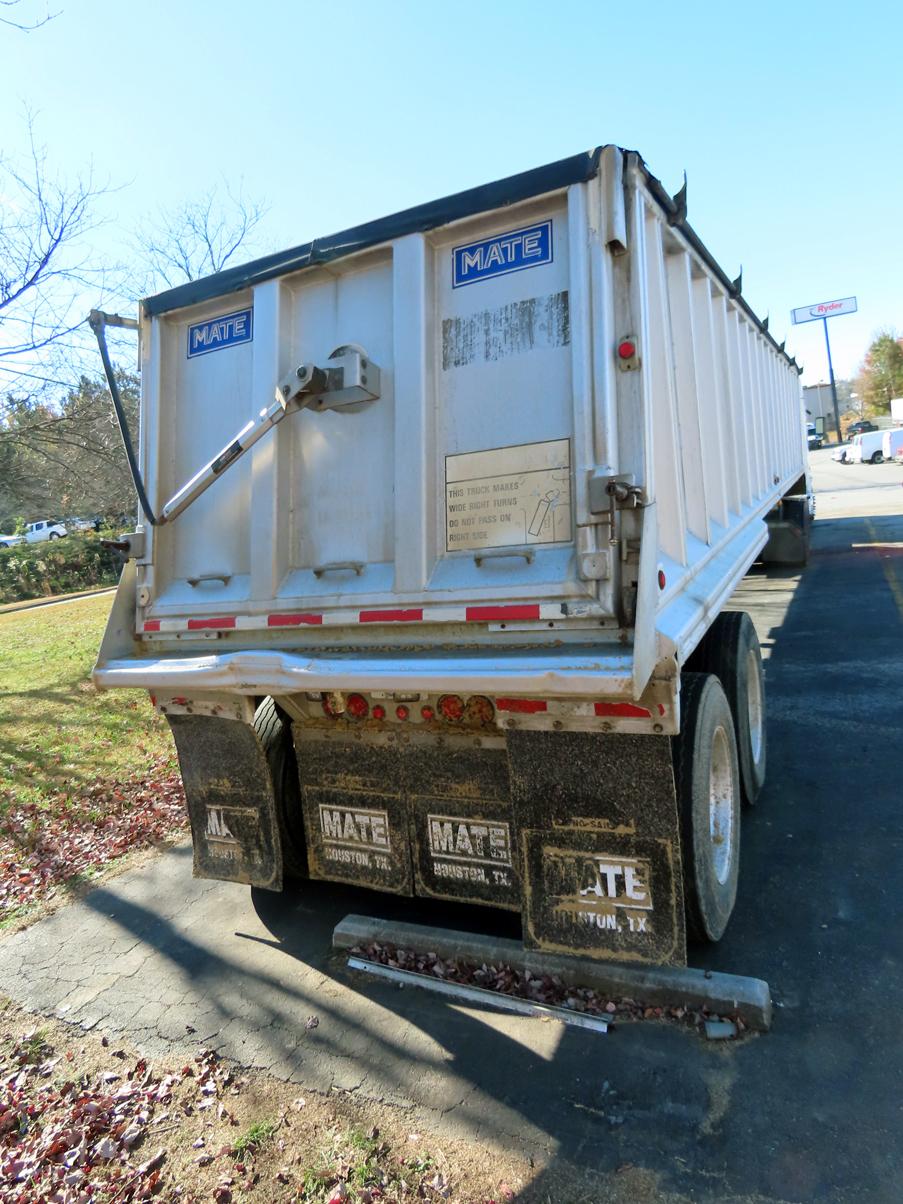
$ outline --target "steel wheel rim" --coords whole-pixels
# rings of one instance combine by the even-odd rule
[[[709,781],[709,832],[713,870],[719,885],[725,885],[730,875],[734,837],[734,784],[728,736],[723,726],[718,726],[713,735]]]
[[[747,653],[747,705],[752,759],[754,764],[758,766],[762,754],[764,735],[764,715],[762,685],[760,678],[760,664],[756,650],[750,649]]]

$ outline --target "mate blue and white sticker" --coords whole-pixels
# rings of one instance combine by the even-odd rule
[[[496,276],[510,273],[553,262],[552,220],[548,220],[535,225],[497,235],[491,238],[453,248],[453,288],[460,287]]]
[[[188,359],[225,348],[253,341],[253,308],[248,308],[193,325],[188,327]]]

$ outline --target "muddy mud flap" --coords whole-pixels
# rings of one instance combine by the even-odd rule
[[[167,715],[176,744],[187,799],[193,839],[195,877],[244,883],[277,891],[282,889],[282,858],[273,787],[267,759],[254,728],[236,719],[195,715]]]
[[[507,734],[512,803],[519,822],[524,871],[523,908],[524,943],[528,948],[624,961],[686,965],[686,938],[678,815],[669,737],[577,733],[513,732]]]
[[[520,910],[521,898],[516,836],[509,796],[505,739],[501,736],[437,736],[431,732],[397,735],[377,732],[348,733],[308,728],[295,724],[293,730],[298,760],[310,876],[395,892],[481,903]]]
[[[441,744],[412,742],[404,757],[405,788],[410,803],[416,894],[521,910],[521,888],[517,833],[509,790],[507,751],[504,736],[475,738],[446,737]]]
[[[379,741],[364,740],[346,732],[310,731],[294,723],[293,734],[298,763],[310,876],[404,894],[412,894],[412,874],[406,811],[402,791],[401,765],[396,745],[383,736]]]

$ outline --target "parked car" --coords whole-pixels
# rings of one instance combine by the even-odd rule
[[[864,463],[879,464],[883,462],[884,458],[882,447],[884,432],[877,430],[855,435],[847,449],[846,463]]]
[[[847,429],[847,438],[851,439],[856,435],[875,431],[879,429],[875,424],[868,420],[859,420],[852,423]]]
[[[890,461],[899,459],[903,459],[903,428],[888,430],[883,432],[882,447],[882,453],[885,461]]]
[[[813,450],[820,449],[823,445],[823,435],[818,432],[814,423],[807,423],[807,441],[809,450]]]
[[[101,523],[99,517],[73,517],[65,519],[65,526],[70,530],[81,532],[100,530]]]
[[[69,533],[66,525],[56,520],[38,520],[27,524],[24,535],[0,535],[0,547],[9,547],[24,543],[37,543],[64,537]]]

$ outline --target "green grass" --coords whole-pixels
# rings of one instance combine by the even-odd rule
[[[0,614],[0,816],[11,806],[22,802],[43,804],[78,793],[84,785],[131,778],[162,755],[175,764],[172,742],[166,722],[156,715],[146,694],[132,691],[98,692],[89,680],[112,600],[109,594],[64,604]]]
[[[407,1158],[392,1150],[387,1142],[381,1140],[377,1128],[366,1134],[356,1129],[346,1130],[334,1127],[326,1136],[326,1140],[315,1153],[311,1163],[301,1173],[301,1184],[298,1199],[306,1204],[323,1204],[339,1195],[342,1187],[349,1191],[348,1201],[356,1200],[362,1192],[378,1192],[378,1198],[401,1199],[441,1199],[440,1189],[446,1186],[445,1177],[438,1171],[435,1160],[427,1153]]]
[[[233,1149],[233,1156],[240,1158],[257,1151],[271,1140],[277,1129],[277,1123],[270,1121],[253,1122],[246,1133],[242,1134],[234,1144]]]
[[[36,1029],[22,1038],[19,1048],[21,1057],[27,1064],[36,1065],[42,1061],[51,1051],[46,1039],[48,1034],[42,1029]]]

